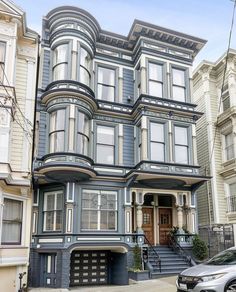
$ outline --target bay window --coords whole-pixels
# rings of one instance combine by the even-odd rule
[[[43,227],[43,231],[62,231],[62,219],[63,199],[63,192],[61,191],[56,191],[52,192],[45,192],[44,195],[43,217],[44,218]]]
[[[176,163],[187,164],[189,163],[189,149],[188,132],[188,128],[186,127],[178,126],[174,126],[174,136],[175,134],[174,141],[175,141],[174,150],[175,155],[174,155]]]
[[[6,43],[1,41],[0,42],[0,82],[3,82],[4,78],[5,62],[6,47]]]
[[[110,164],[114,164],[115,160],[115,136],[114,138],[115,132],[115,128],[110,126],[104,126],[98,125],[97,128],[97,136],[96,155],[96,159],[98,163]]]
[[[56,47],[53,52],[53,81],[60,80],[68,79],[68,53],[69,45],[67,44],[61,44]]]
[[[23,202],[21,201],[12,199],[4,198],[3,214],[2,225],[2,232],[1,243],[4,244],[20,244],[21,242],[22,221],[23,215]]]
[[[82,197],[82,205],[81,226],[82,230],[89,230],[106,231],[108,230],[113,231],[117,229],[117,192],[113,191],[86,190],[83,190]]]
[[[65,109],[58,109],[60,110],[53,111],[50,115],[50,121],[49,140],[49,149],[50,153],[55,152],[60,152],[65,150]]]
[[[115,69],[112,69],[104,67],[99,66],[98,69],[98,74],[97,93],[97,98],[100,99],[113,102],[115,101],[115,91],[116,85],[115,87],[116,79]]]
[[[234,147],[233,138],[233,134],[232,132],[226,135],[225,136],[225,156],[226,160],[229,160],[234,158]]]
[[[151,160],[160,161],[165,161],[165,125],[161,123],[156,123],[152,122],[151,124],[150,122],[150,136],[151,156]]]
[[[78,110],[77,123],[77,144],[76,148],[77,153],[85,155],[88,155],[89,134],[89,120],[87,116],[82,112],[79,112]]]
[[[159,97],[163,97],[163,67],[161,64],[157,64],[149,62],[148,67],[148,71],[149,81],[148,79],[149,94],[155,96]]]
[[[174,68],[172,68],[172,95],[173,99],[178,101],[185,102],[186,100],[186,70],[182,69]]]
[[[91,58],[88,52],[82,47],[80,47],[80,54],[79,79],[80,82],[88,86],[90,86],[91,74],[90,76]]]

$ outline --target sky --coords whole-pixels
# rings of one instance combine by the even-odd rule
[[[197,56],[194,62],[194,68],[203,60],[215,61],[226,52],[228,46],[229,34],[232,18],[234,4],[232,0],[13,0],[15,4],[22,8],[26,12],[27,26],[41,34],[41,27],[42,17],[48,13],[53,8],[64,5],[73,5],[85,9],[95,17],[99,23],[102,29],[110,31],[127,36],[134,19],[138,19],[198,37],[202,38],[208,41],[207,43]],[[236,18],[231,43],[231,48],[236,49]]]

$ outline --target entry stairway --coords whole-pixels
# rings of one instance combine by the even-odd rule
[[[151,249],[149,249],[148,260],[152,267],[150,274],[151,278],[157,278],[159,277],[178,274],[185,269],[189,268],[191,266],[189,262],[183,257],[180,255],[176,253],[170,248],[167,246],[162,246],[158,245],[160,246],[153,246],[154,251]],[[159,256],[161,261],[161,270],[160,272],[159,261],[158,263],[156,252]]]

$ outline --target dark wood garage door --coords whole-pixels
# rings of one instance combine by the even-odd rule
[[[85,285],[108,284],[108,251],[73,251],[71,255],[71,259],[70,282],[70,286],[76,286]]]

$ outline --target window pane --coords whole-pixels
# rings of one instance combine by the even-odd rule
[[[151,133],[151,141],[164,142],[164,125],[159,123],[151,123],[151,129],[150,127]]]
[[[103,230],[115,230],[116,228],[116,212],[114,211],[101,211],[101,220],[100,229]]]
[[[105,85],[115,86],[115,70],[101,67],[99,67],[98,70],[98,83],[107,84]]]
[[[88,72],[84,67],[80,66],[80,82],[88,86],[90,86],[90,76]]]
[[[181,87],[179,87],[173,86],[173,99],[178,101],[185,102],[185,88]]]
[[[102,193],[101,196],[101,209],[106,210],[116,210],[116,193],[114,194],[108,194]]]
[[[56,126],[55,130],[64,130],[65,128],[65,109],[60,109],[62,110],[57,110],[56,121],[56,125],[54,126]]]
[[[165,160],[164,149],[164,144],[156,143],[152,142],[151,145],[151,160],[159,161],[163,161]]]
[[[149,94],[155,96],[159,97],[163,97],[163,94],[162,83],[151,81],[149,81]]]
[[[98,211],[84,210],[82,210],[82,229],[92,229],[97,230],[98,228]]]
[[[90,63],[91,59],[89,54],[85,49],[81,47],[80,52],[81,55],[80,64],[84,67],[89,71],[90,69]]]
[[[183,70],[173,68],[172,70],[173,78],[173,83],[174,85],[185,86],[185,71]]]
[[[54,211],[47,211],[45,214],[44,221],[45,219],[45,230],[52,231],[53,231],[54,227],[53,225],[54,219]]]
[[[89,209],[98,209],[98,193],[91,193],[85,192],[87,193],[83,193],[82,198],[82,208]]]
[[[56,231],[61,230],[62,230],[62,211],[55,211],[56,213],[56,224],[55,229]]]
[[[0,81],[2,81],[4,76],[5,60],[5,59],[6,43],[4,42],[0,42],[0,64],[1,62],[0,67]]]
[[[162,69],[163,68],[162,65],[159,64],[149,63],[149,79],[160,81],[162,82],[163,78]]]
[[[97,128],[97,142],[100,143],[105,144],[114,145],[114,129],[113,127],[99,126]]]
[[[184,164],[188,164],[188,148],[185,146],[175,146],[175,162],[178,163]]]
[[[100,99],[106,100],[109,101],[114,102],[115,98],[115,88],[113,87],[103,85],[99,84],[98,85],[98,93],[97,98]]]
[[[236,183],[231,184],[229,185],[230,193],[231,196],[236,196]]]
[[[68,45],[66,44],[62,44],[64,45],[60,45],[55,48],[54,53],[54,60],[53,64],[55,65],[62,62],[66,62],[67,61],[67,57]]]
[[[22,202],[20,201],[10,199],[6,199],[5,197],[4,201],[3,214],[3,220],[8,220],[21,221],[22,217]]]
[[[47,194],[46,197],[46,204],[45,211],[49,211],[54,210],[54,206],[55,208],[54,204],[55,198],[55,194]]]
[[[226,147],[232,145],[233,143],[233,136],[231,132],[230,134],[226,135],[225,134],[225,139]]]
[[[62,208],[62,193],[58,193],[57,196],[57,201],[56,208],[57,210],[61,210]]]
[[[63,152],[64,150],[64,131],[62,132],[56,132],[51,134],[50,137],[50,152]]]
[[[77,134],[77,153],[85,155],[89,154],[88,153],[88,142],[89,142],[87,137],[83,135],[79,134]]]
[[[60,64],[56,65],[56,66],[53,71],[53,79],[54,81],[59,80],[63,80],[67,78],[67,64],[64,63]]]
[[[98,163],[109,164],[114,164],[114,146],[102,145],[97,145],[97,161]]]
[[[183,127],[181,127],[175,126],[175,144],[186,145],[188,145],[187,128]]]
[[[14,243],[20,243],[21,239],[21,223],[13,222],[3,222],[2,229],[2,243],[9,243],[7,244]]]

